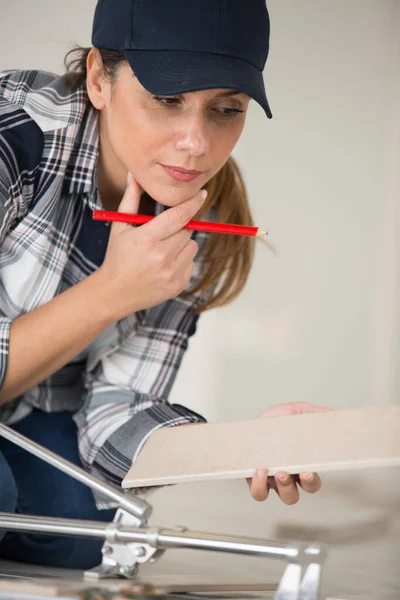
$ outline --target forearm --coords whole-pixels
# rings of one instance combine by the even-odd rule
[[[55,373],[89,345],[95,338],[115,320],[112,303],[112,296],[108,297],[105,291],[106,287],[99,271],[39,308],[14,320],[11,326],[7,369],[5,381],[0,393],[0,405],[10,401]]]
[[[78,436],[81,460],[86,469],[95,473],[99,473],[108,480],[119,485],[140,452],[150,435],[161,427],[181,426],[186,424],[205,422],[205,418],[186,407],[159,400],[152,396],[138,393],[134,390],[120,389],[110,385],[89,392],[85,403],[73,417],[78,427]],[[104,410],[99,412],[99,406]]]

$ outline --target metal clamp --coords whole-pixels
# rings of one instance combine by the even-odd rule
[[[164,552],[164,550],[159,550],[148,543],[134,542],[121,543],[118,539],[118,535],[121,531],[120,525],[136,528],[140,527],[137,519],[122,509],[118,509],[112,523],[108,524],[105,529],[105,542],[102,548],[102,561],[100,565],[84,573],[84,579],[90,581],[97,581],[103,578],[119,576],[126,578],[131,578],[135,576],[139,564],[149,562],[155,562]]]

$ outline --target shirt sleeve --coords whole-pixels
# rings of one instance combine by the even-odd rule
[[[78,432],[80,455],[86,468],[110,481],[119,484],[153,431],[161,427],[168,427],[197,422],[205,422],[204,418],[186,407],[169,403],[168,398],[190,338],[195,333],[198,319],[192,310],[210,294],[211,290],[198,296],[180,296],[146,311],[128,317],[118,324],[120,335],[114,350],[93,365],[89,358],[84,403],[75,416]],[[200,271],[201,266],[197,265],[191,284],[195,281]],[[124,328],[130,332],[124,337]]]
[[[5,241],[15,222],[24,216],[28,209],[33,194],[35,173],[41,158],[43,149],[43,138],[42,133],[37,125],[23,109],[0,96],[0,390],[2,389],[6,375],[8,359],[10,330],[12,321],[10,315],[6,315],[3,308],[6,304],[5,300],[7,292],[3,282],[2,272],[10,262],[12,258],[5,247]]]

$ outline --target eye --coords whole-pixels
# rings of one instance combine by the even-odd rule
[[[230,119],[235,118],[240,114],[244,113],[244,110],[233,108],[223,107],[222,107],[215,109],[225,118],[226,118]]]
[[[225,119],[234,119],[240,114],[246,112],[242,109],[223,106],[217,106],[211,109],[216,113],[218,117]],[[182,103],[182,99],[180,97],[172,96],[152,96],[152,98],[157,104],[166,108],[175,108],[179,107]]]
[[[179,104],[180,100],[178,97],[168,96],[153,96],[153,100],[154,100],[159,104],[165,106],[173,106]]]

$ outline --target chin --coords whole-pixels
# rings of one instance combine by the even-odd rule
[[[143,187],[149,196],[159,203],[163,205],[172,207],[178,205],[194,196],[201,188],[197,186],[182,186],[156,185],[144,186]]]

